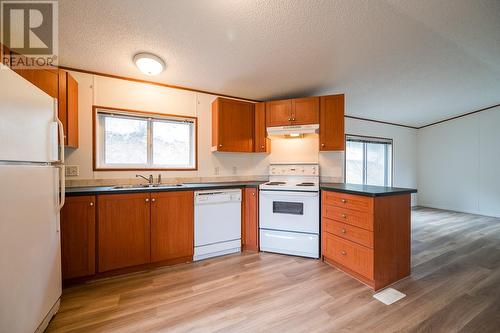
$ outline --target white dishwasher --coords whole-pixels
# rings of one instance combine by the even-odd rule
[[[194,236],[194,261],[241,251],[241,199],[242,197],[240,189],[230,190],[216,190],[196,191],[194,194],[195,205]]]

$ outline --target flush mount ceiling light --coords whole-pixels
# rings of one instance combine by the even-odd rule
[[[156,75],[160,73],[164,70],[166,66],[164,61],[159,57],[153,54],[149,53],[139,53],[134,56],[133,60],[136,65],[141,72],[147,75],[152,76]]]

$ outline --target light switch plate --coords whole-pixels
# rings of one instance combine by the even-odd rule
[[[66,165],[65,168],[65,175],[69,177],[78,176],[79,176],[79,166],[77,165]]]

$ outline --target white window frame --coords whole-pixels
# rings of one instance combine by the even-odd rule
[[[130,170],[162,170],[185,171],[197,170],[198,157],[197,154],[198,149],[197,134],[197,117],[163,114],[129,110],[108,108],[95,106],[93,107],[94,117],[94,170],[101,171]],[[116,117],[132,119],[138,119],[147,121],[147,164],[109,164],[105,163],[105,132],[104,119],[107,117]],[[191,141],[190,164],[185,166],[173,165],[163,165],[153,164],[153,122],[191,123],[190,131]]]
[[[363,142],[363,185],[367,185],[367,143],[373,143],[386,144],[385,154],[385,158],[386,168],[384,174],[384,185],[379,186],[393,186],[394,178],[394,169],[393,165],[394,155],[394,146],[393,139],[388,138],[374,137],[367,136],[346,134],[345,137],[345,141],[346,151],[344,155],[344,179],[347,183],[347,141],[356,142]],[[387,148],[390,144],[391,150],[391,155]],[[390,182],[387,181],[390,175]]]

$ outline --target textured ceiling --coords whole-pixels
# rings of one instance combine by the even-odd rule
[[[168,68],[155,81],[259,100],[340,92],[346,93],[346,111],[349,115],[418,126],[495,104],[500,103],[500,0],[279,0],[272,1],[254,0],[171,0],[167,1],[109,0],[60,0],[59,4],[60,42],[60,65],[144,79],[151,79],[139,73],[132,62],[133,54],[143,51],[153,52],[165,59]]]

